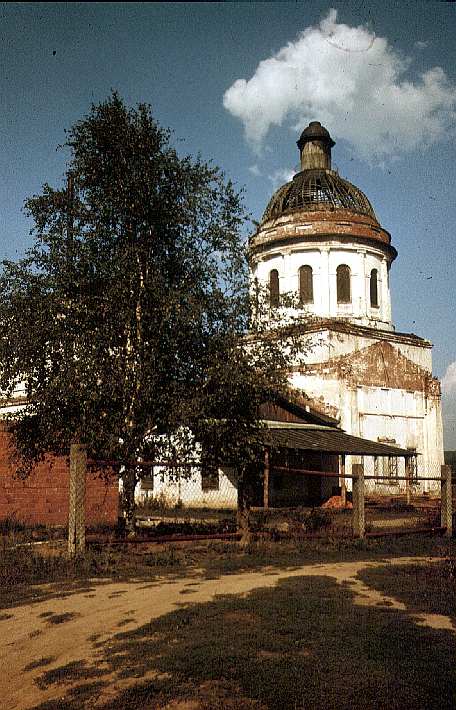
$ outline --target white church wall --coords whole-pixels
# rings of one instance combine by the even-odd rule
[[[343,380],[312,375],[295,373],[291,379],[292,386],[304,392],[317,403],[324,404],[327,412],[339,418],[341,428],[349,434],[376,441],[383,440],[394,443],[401,448],[417,450],[418,474],[432,478],[440,475],[440,466],[443,461],[443,440],[439,399],[427,397],[424,392],[383,387],[351,386]],[[439,489],[439,483],[430,481],[423,484],[423,490],[430,491]],[[347,457],[347,474],[351,473],[351,464],[361,462],[358,457]],[[399,458],[398,467],[398,475],[404,475],[404,462]],[[396,487],[397,491],[406,484],[401,484]]]
[[[235,509],[237,505],[237,489],[233,482],[233,470],[228,467],[220,468],[218,472],[218,487],[205,489],[203,485],[201,470],[195,467],[188,476],[175,476],[156,466],[153,476],[146,479],[147,485],[138,484],[135,494],[137,502],[144,502],[154,500],[164,506],[169,507],[221,509]]]
[[[327,329],[322,329],[321,331],[302,334],[302,343],[306,350],[306,364],[321,363],[359,351],[379,342],[379,338],[374,336],[360,335],[347,332],[332,331]],[[406,358],[427,372],[432,373],[432,347],[426,340],[421,346],[405,341],[402,336],[391,333],[381,339],[387,341]]]
[[[271,248],[264,256],[257,259],[253,265],[252,276],[263,286],[268,286],[270,272],[275,269],[279,276],[279,289],[281,294],[299,294],[299,268],[306,265],[312,267],[313,277],[313,303],[306,304],[305,311],[320,318],[347,318],[361,325],[392,329],[391,320],[391,305],[387,272],[386,259],[381,249],[362,247],[355,245],[340,245],[336,240],[321,245],[304,244],[298,247],[285,247]],[[351,273],[351,303],[338,303],[336,275],[338,266],[343,264],[349,266]],[[373,268],[378,271],[378,307],[370,307],[370,275]],[[302,317],[303,309],[295,308],[295,317]]]

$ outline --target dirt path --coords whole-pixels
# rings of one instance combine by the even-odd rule
[[[367,567],[378,566],[379,561],[312,564],[290,569],[270,569],[222,576],[216,579],[205,579],[196,573],[192,576],[171,580],[166,577],[154,582],[106,582],[94,581],[90,589],[74,592],[69,596],[8,609],[6,614],[0,614],[0,638],[2,642],[0,653],[0,688],[1,706],[7,710],[27,710],[47,700],[61,697],[62,689],[55,685],[42,690],[34,683],[42,673],[82,659],[90,661],[97,661],[97,644],[107,641],[121,631],[130,631],[174,610],[183,604],[210,601],[217,595],[234,594],[246,594],[255,589],[275,586],[280,579],[301,576],[331,576],[340,584],[350,585],[350,591],[355,594],[355,603],[361,605],[383,605],[400,610],[406,609],[403,604],[367,586],[356,577],[359,571]],[[414,619],[417,624],[456,631],[449,617],[421,614]],[[395,564],[429,562],[429,558],[404,558],[389,561]],[[126,683],[112,677],[111,693],[116,693]]]

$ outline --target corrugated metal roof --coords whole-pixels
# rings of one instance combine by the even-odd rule
[[[322,428],[318,429],[290,428],[270,428],[262,432],[264,444],[282,448],[297,449],[311,451],[320,451],[325,453],[380,456],[411,456],[414,452],[391,445],[373,441],[349,435],[338,429]]]

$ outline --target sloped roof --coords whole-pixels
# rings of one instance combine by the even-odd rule
[[[322,426],[337,427],[340,421],[316,409],[309,403],[303,401],[301,396],[299,401],[297,400],[298,394],[294,397],[289,395],[288,396],[278,393],[277,393],[273,399],[273,403],[294,414],[305,422],[322,425]]]
[[[413,455],[414,452],[391,445],[373,441],[346,434],[342,430],[330,427],[321,427],[301,425],[297,427],[271,427],[261,432],[264,444],[276,447],[334,454],[405,457]]]

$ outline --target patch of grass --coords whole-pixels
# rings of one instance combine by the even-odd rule
[[[422,613],[439,614],[449,616],[456,622],[456,561],[454,557],[430,564],[387,565],[364,569],[357,575],[363,582],[402,602],[411,610]]]
[[[47,618],[47,622],[53,625],[58,625],[69,621],[82,615],[75,612],[68,612],[60,614],[53,614]]]
[[[12,535],[22,533],[27,529],[27,525],[18,519],[13,515],[0,519],[0,535]]]
[[[255,542],[243,550],[235,543],[212,542],[206,546],[206,555],[201,554],[196,564],[205,570],[206,578],[213,578],[217,575],[234,573],[266,567],[298,567],[304,564],[313,563],[335,562],[392,558],[402,556],[431,556],[443,557],[456,554],[456,541],[438,537],[429,537],[405,536],[360,540],[333,538],[316,540],[269,542]]]
[[[57,685],[69,683],[74,683],[79,680],[86,680],[90,678],[99,677],[104,673],[93,667],[89,667],[85,660],[78,660],[45,672],[38,677],[35,681],[36,685],[42,690],[47,688],[52,685]]]
[[[29,524],[19,519],[13,514],[4,518],[0,519],[0,535],[6,543],[14,544],[19,542],[65,539],[67,532],[64,527],[51,527],[44,524]]]
[[[47,657],[42,657],[30,663],[23,668],[23,671],[26,672],[48,665],[56,660],[56,658],[52,656]]]
[[[37,706],[32,710],[80,710],[86,706],[86,702],[98,697],[102,689],[106,687],[108,683],[101,681],[88,682],[69,689],[65,695],[55,700],[46,701]]]
[[[340,587],[330,578],[315,577],[284,580],[277,589],[257,591],[242,599],[234,595],[221,598],[214,602],[181,609],[134,632],[121,634],[109,653],[120,654],[122,667],[134,678],[150,667],[171,674],[171,679],[161,681],[161,693],[164,699],[188,697],[188,680],[193,682],[193,699],[199,701],[201,689],[206,683],[220,683],[235,699],[237,690],[241,697],[271,709],[310,707],[314,709],[345,708],[360,710],[371,707],[398,708],[453,708],[456,673],[453,662],[454,640],[451,633],[419,628],[404,613],[382,609],[354,606],[351,592],[341,593]],[[138,708],[133,689],[116,699],[117,707]],[[147,695],[147,683],[140,686],[145,701],[152,707],[158,684],[154,681],[151,694]],[[404,659],[403,648],[415,649],[414,653]]]
[[[84,556],[69,560],[64,550],[30,546],[0,548],[0,608],[49,599],[59,596],[65,597],[77,591],[94,591],[86,580],[94,578],[125,580],[132,579],[158,584],[164,583],[160,578],[167,574],[169,581],[187,575],[196,568],[208,579],[214,579],[224,574],[278,567],[295,567],[314,562],[321,562],[382,559],[398,556],[447,556],[456,554],[456,541],[437,537],[403,537],[360,541],[344,538],[271,542],[254,542],[246,550],[234,542],[215,541],[161,545],[133,545],[90,544]]]

